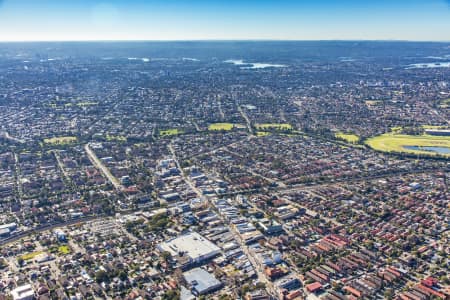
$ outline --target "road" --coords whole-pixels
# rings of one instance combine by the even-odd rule
[[[333,218],[329,218],[325,217],[319,212],[312,210],[304,206],[303,206],[297,202],[289,200],[290,199],[283,198],[283,200],[295,207],[301,208],[305,209],[307,213],[312,214],[316,214],[320,215],[321,218],[327,222],[339,226],[344,225]],[[306,188],[298,191],[302,191],[308,193],[313,196],[325,200],[327,199],[325,197],[314,192],[309,189]]]
[[[6,139],[10,140],[14,142],[21,143],[25,143],[25,141],[18,138],[13,137],[7,132],[1,132],[0,135],[0,137],[2,137]]]
[[[17,188],[18,197],[21,202],[23,198],[23,192],[21,180],[21,172],[19,159],[19,155],[16,153],[14,153],[15,169],[15,176]]]
[[[86,144],[84,148],[90,160],[95,167],[98,168],[117,190],[122,191],[124,188],[119,182],[111,173],[108,168],[104,165],[103,164],[92,150],[89,145],[90,144]]]
[[[249,260],[252,265],[258,276],[259,281],[265,283],[267,290],[272,296],[276,297],[277,293],[271,281],[267,279],[267,278],[261,269],[256,262],[254,257],[247,246],[242,240],[239,235],[234,226],[230,226],[230,231],[233,235],[234,239],[239,242],[243,251]],[[171,143],[168,147],[175,162],[177,167],[181,172],[182,176],[184,180],[200,198],[203,197],[201,192],[195,185],[191,180],[182,170],[179,163],[176,153]],[[219,213],[217,209],[211,201],[210,204],[218,214],[224,223],[226,224],[223,216]]]
[[[253,129],[251,122],[249,118],[242,108],[239,106],[238,105],[238,110],[243,118],[245,119],[249,133],[253,135],[254,134]]]
[[[259,177],[265,180],[282,188],[286,188],[286,184],[281,181],[278,181],[274,179],[264,176],[256,172],[252,169],[248,167],[244,166],[238,166],[238,167],[247,172],[255,176],[255,177]],[[225,147],[223,150],[228,153],[238,157],[243,158],[243,156],[237,153],[230,150]]]
[[[220,116],[221,116],[221,120],[225,120],[226,119],[225,114],[222,108],[220,96],[219,96],[217,100],[218,104],[218,108]]]
[[[52,224],[45,225],[41,226],[22,232],[21,233],[2,240],[0,240],[0,246],[8,244],[14,242],[23,238],[31,234],[42,232],[65,226],[81,223],[105,217],[104,215],[100,215],[96,216],[91,216],[75,219],[70,220],[63,222]]]
[[[233,146],[245,141],[248,141],[256,137],[252,135],[247,136],[249,137],[244,138],[226,145],[220,146],[211,150],[207,152],[200,153],[193,155],[187,157],[187,159],[191,159],[195,158],[199,156],[203,156],[210,155],[217,153],[217,151],[226,150],[228,147]]]
[[[58,165],[65,179],[69,182],[71,180],[67,173],[67,172],[64,167],[63,163],[61,161],[59,154],[56,150],[54,150],[52,151],[56,159]]]

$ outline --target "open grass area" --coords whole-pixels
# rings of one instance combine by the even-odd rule
[[[365,103],[367,106],[372,106],[381,105],[383,101],[381,100],[366,100]]]
[[[339,139],[343,140],[349,143],[355,144],[359,142],[360,138],[357,135],[349,133],[348,133],[339,132],[335,134],[335,137]]]
[[[66,255],[71,253],[71,251],[69,247],[70,246],[64,245],[62,245],[58,247],[58,252],[61,254]]]
[[[37,256],[44,253],[43,251],[37,251],[35,252],[34,252],[22,255],[21,258],[26,261],[28,260],[32,260],[33,259]]]
[[[107,142],[108,141],[112,141],[125,142],[127,141],[127,138],[124,136],[119,136],[109,135],[109,133],[106,137]]]
[[[270,132],[261,131],[257,131],[256,134],[258,137],[261,137],[265,136],[270,135]]]
[[[228,131],[233,129],[235,126],[235,124],[229,123],[213,123],[208,126],[208,129],[209,131],[222,130]]]
[[[428,147],[437,147],[450,148],[450,137],[446,136],[438,136],[424,135],[416,136],[400,134],[394,134],[385,134],[368,139],[366,142],[367,145],[376,150],[386,152],[399,152],[415,154],[419,154],[433,156],[437,155],[437,153],[430,151],[423,150],[407,149],[403,147],[407,146]],[[445,156],[450,157],[450,154],[440,154]]]
[[[392,133],[401,133],[403,129],[402,127],[392,127],[391,130]]]
[[[450,98],[442,100],[441,101],[439,106],[442,108],[449,108],[450,106]]]
[[[177,135],[183,133],[181,130],[174,128],[176,129],[172,129],[160,130],[159,133],[160,136],[170,136]]]
[[[55,137],[47,139],[44,139],[44,143],[46,144],[55,145],[64,145],[73,143],[77,142],[77,138],[72,136],[68,136],[64,137]]]
[[[422,127],[425,129],[440,130],[446,130],[450,128],[447,126],[443,126],[427,125],[423,125]]]
[[[285,123],[266,123],[262,124],[256,124],[255,127],[259,130],[291,130],[293,129],[292,125]]]

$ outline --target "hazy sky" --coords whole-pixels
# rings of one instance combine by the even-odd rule
[[[450,0],[378,0],[374,1],[358,0],[232,0],[222,1],[218,0],[0,0],[0,41],[47,40],[187,40],[210,39],[252,39],[305,40],[338,39],[429,40],[450,41]]]

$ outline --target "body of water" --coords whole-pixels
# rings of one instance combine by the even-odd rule
[[[434,62],[430,63],[424,63],[412,64],[406,67],[406,69],[417,69],[436,68],[445,68],[450,67],[450,62]]]
[[[450,154],[450,148],[446,147],[440,147],[426,146],[422,147],[418,146],[403,146],[404,149],[410,150],[414,150],[423,151],[432,152],[440,154]]]
[[[282,68],[287,66],[285,65],[280,64],[260,63],[248,63],[242,60],[226,60],[225,63],[231,63],[237,66],[241,66],[241,69],[255,69],[274,68]]]

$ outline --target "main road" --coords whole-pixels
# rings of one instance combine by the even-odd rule
[[[242,240],[240,236],[236,230],[233,226],[229,226],[231,232],[235,240],[240,243],[241,248],[249,260],[257,274],[259,281],[264,283],[268,292],[274,297],[277,298],[278,293],[277,293],[275,288],[272,282],[268,280],[263,271],[256,262],[255,258],[252,254],[248,247]],[[182,176],[184,180],[191,188],[197,195],[199,197],[203,197],[202,193],[195,185],[187,175],[182,170],[175,151],[171,143],[168,147],[175,162],[177,167],[181,172]],[[209,202],[216,212],[218,211],[213,202]],[[225,221],[223,216],[218,213],[224,223]]]
[[[124,187],[120,184],[118,180],[113,176],[109,170],[100,160],[92,150],[89,145],[90,144],[86,144],[84,148],[90,160],[95,167],[98,168],[117,190],[122,191]]]

